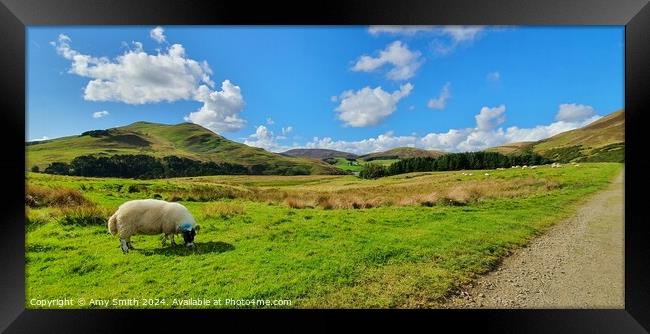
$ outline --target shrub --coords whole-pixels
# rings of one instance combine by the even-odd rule
[[[35,165],[31,167],[31,172],[38,173],[40,172],[40,168],[36,165]]]

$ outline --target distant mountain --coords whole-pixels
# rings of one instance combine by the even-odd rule
[[[279,154],[287,156],[298,157],[323,160],[324,159],[337,158],[356,159],[357,155],[350,153],[333,150],[327,149],[292,149]]]
[[[360,156],[359,158],[366,161],[377,160],[400,159],[419,157],[438,157],[445,154],[445,152],[434,150],[426,150],[417,148],[409,147],[400,147],[381,152],[372,153]]]
[[[510,153],[523,152],[529,150],[554,160],[567,162],[572,161],[601,161],[624,162],[624,129],[625,123],[624,110],[619,110],[604,117],[584,127],[564,132],[549,138],[530,143],[515,143],[487,149],[494,151],[502,151],[512,149]]]
[[[26,143],[27,168],[37,166],[42,170],[52,162],[69,162],[76,157],[82,155],[109,156],[119,154],[143,154],[157,157],[176,156],[202,161],[209,161],[242,165],[252,170],[263,170],[269,173],[283,173],[292,168],[302,170],[312,174],[341,174],[339,169],[326,163],[303,158],[289,157],[269,152],[263,149],[252,147],[229,140],[197,124],[187,123],[172,125],[143,122],[137,122],[130,125],[103,130],[87,131],[80,135]]]

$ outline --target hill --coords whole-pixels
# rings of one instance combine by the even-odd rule
[[[517,143],[491,148],[486,150],[506,150],[510,147],[519,146],[510,152],[515,153],[530,150],[545,157],[562,162],[574,161],[579,162],[624,162],[624,127],[625,123],[624,110],[619,110],[581,128],[564,132],[543,140],[526,144]]]
[[[357,155],[350,153],[333,150],[327,149],[292,149],[279,154],[287,156],[298,157],[323,160],[323,159],[327,159],[334,158],[357,159]]]
[[[400,147],[381,152],[372,153],[360,156],[359,158],[365,161],[380,160],[401,159],[419,157],[438,157],[445,154],[445,153],[441,151],[431,150],[426,150],[417,148],[409,147]]]
[[[522,148],[534,143],[536,142],[529,141],[525,141],[523,142],[517,142],[490,148],[484,150],[484,151],[489,152],[496,152],[504,154],[508,154],[520,151]]]
[[[289,157],[269,152],[263,149],[249,146],[229,140],[197,124],[187,123],[172,125],[143,122],[137,122],[130,125],[103,130],[88,131],[76,136],[70,136],[39,142],[27,142],[26,147],[27,167],[37,166],[42,170],[52,162],[69,162],[76,157],[83,155],[108,156],[119,154],[144,154],[156,157],[177,156],[205,162],[228,163],[242,165],[252,171],[262,171],[266,174],[285,174],[289,168],[310,174],[341,174],[340,170],[323,162],[301,158]]]

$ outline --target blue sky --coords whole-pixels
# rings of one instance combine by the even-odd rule
[[[624,106],[624,27],[362,26],[336,27],[198,27],[194,26],[74,27],[28,27],[27,50],[27,140],[54,138],[143,121],[175,124],[190,120],[233,140],[277,152],[296,147],[328,148],[363,153],[405,146],[452,151],[476,150],[515,141],[536,140],[585,125]]]

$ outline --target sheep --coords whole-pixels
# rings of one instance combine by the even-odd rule
[[[153,235],[163,233],[162,245],[165,246],[167,238],[171,239],[170,245],[174,247],[175,243],[174,238],[175,234],[182,234],[186,246],[190,247],[194,246],[193,242],[195,234],[200,228],[186,207],[178,203],[164,201],[153,199],[145,199],[143,200],[133,200],[122,204],[112,216],[108,219],[108,229],[111,234],[119,236],[121,248],[124,253],[128,253],[129,249],[133,249],[130,240],[131,236],[140,234],[145,235]]]
[[[490,176],[490,174],[488,173],[483,174],[486,176]]]
[[[536,167],[538,166],[532,166],[529,168],[534,169],[538,168]]]

